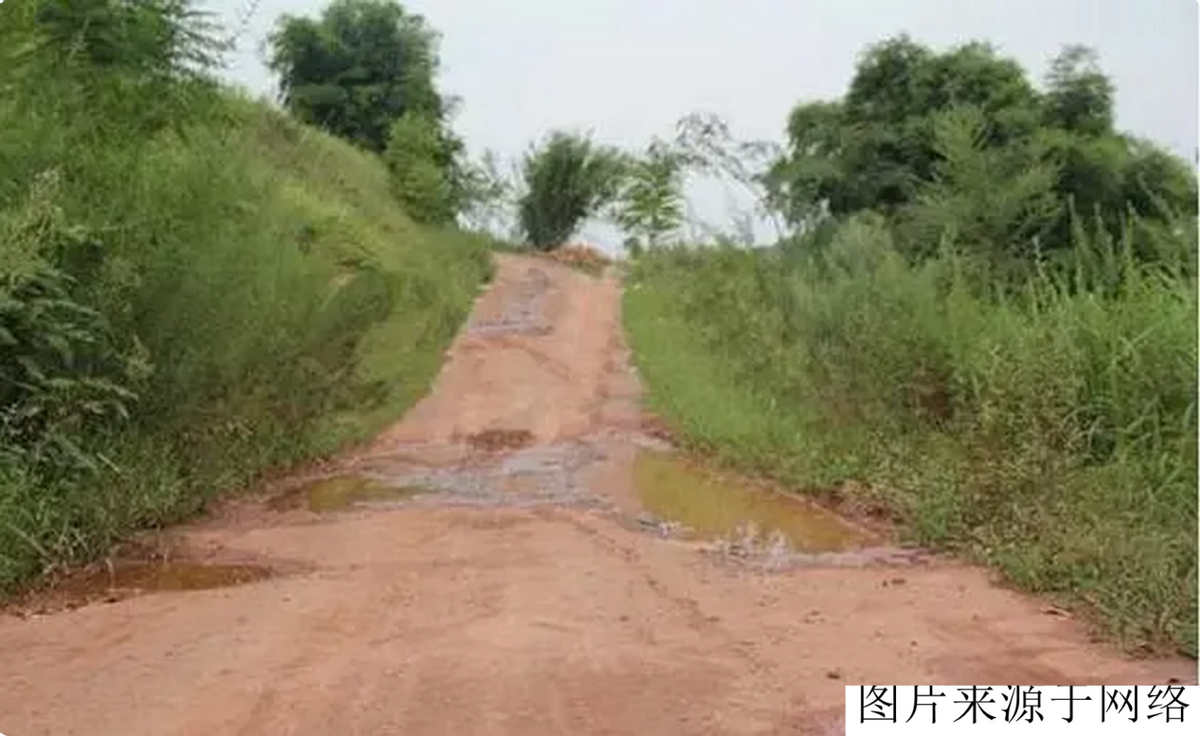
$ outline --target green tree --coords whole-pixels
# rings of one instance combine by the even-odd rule
[[[1096,136],[1110,134],[1113,129],[1114,112],[1113,107],[1114,88],[1111,82],[1100,69],[1096,52],[1084,46],[1072,45],[1066,47],[1052,62],[1047,78],[1048,90],[1044,100],[1046,119],[1050,125],[1078,133]]]
[[[385,150],[393,122],[407,113],[419,114],[444,124],[449,112],[449,106],[436,90],[433,78],[438,64],[436,36],[420,15],[410,13],[394,0],[333,0],[317,20],[292,16],[283,16],[269,40],[271,51],[269,66],[280,75],[280,91],[284,103],[297,117],[379,154]]]
[[[524,158],[522,168],[525,191],[518,204],[518,216],[521,228],[529,244],[540,250],[552,250],[566,242],[584,220],[614,200],[618,193],[626,165],[624,158],[618,151],[594,144],[588,137],[562,132],[554,132],[541,146],[531,149]]]
[[[990,262],[994,266],[1005,268],[1013,261],[1022,262],[1032,257],[1029,249],[1047,233],[1061,214],[1061,203],[1054,190],[1058,171],[1039,151],[986,146],[988,133],[985,115],[976,108],[961,108],[939,115],[935,121],[935,149],[938,159],[932,179],[922,184],[912,202],[899,214],[901,241],[909,254],[932,255],[941,245],[950,244]]]
[[[936,248],[936,241],[917,248],[913,236],[943,229],[955,217],[958,235],[1004,248],[1008,252],[1032,253],[1031,239],[1036,232],[1041,248],[1067,247],[1072,241],[1071,211],[1104,225],[1115,238],[1129,213],[1152,219],[1197,212],[1195,175],[1167,152],[1113,131],[1113,85],[1099,69],[1094,51],[1070,45],[1053,61],[1044,92],[1036,91],[1014,60],[1002,58],[988,44],[968,43],[940,54],[901,35],[870,47],[860,61],[845,97],[838,101],[801,103],[788,120],[788,151],[775,161],[766,178],[772,204],[798,231],[808,231],[825,219],[872,209],[904,224],[905,235],[897,239],[919,253]],[[946,118],[970,109],[973,122],[960,129],[957,160],[948,158]],[[1036,201],[1037,225],[1016,217],[1007,207]],[[1049,175],[1056,206],[1047,207],[1043,189]],[[1001,243],[1006,238],[1023,238],[1024,244]],[[975,174],[961,168],[968,164],[979,169]],[[1054,212],[1051,225],[1042,221]]]
[[[769,186],[769,203],[792,224],[803,230],[809,230],[827,214],[828,204],[845,188],[842,168],[843,138],[846,134],[842,104],[838,102],[818,102],[797,106],[788,117],[787,134],[791,145],[789,155],[777,158],[766,175]]]
[[[844,214],[866,209],[893,211],[913,200],[919,183],[931,178],[938,156],[935,147],[935,115],[961,106],[981,109],[987,121],[987,145],[1007,145],[1028,135],[1036,126],[1038,117],[1037,94],[1016,62],[999,57],[990,45],[972,42],[939,55],[903,35],[870,47],[860,61],[847,94],[842,101],[805,103],[791,113],[788,126],[789,152],[771,171],[772,198],[794,225],[806,222],[826,207],[833,214]]]
[[[678,231],[684,220],[682,186],[687,156],[660,141],[654,141],[647,149],[643,157],[631,161],[628,166],[626,179],[617,202],[615,219],[629,236],[625,243],[632,253],[658,245]]]

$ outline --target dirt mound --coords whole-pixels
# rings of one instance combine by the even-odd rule
[[[596,275],[601,274],[613,261],[598,250],[589,246],[581,244],[565,245],[549,253],[548,257],[558,262],[584,271]]]

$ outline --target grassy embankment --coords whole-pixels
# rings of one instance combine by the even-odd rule
[[[650,402],[688,445],[735,466],[814,493],[853,480],[845,489],[893,512],[908,538],[993,565],[1021,589],[1046,593],[1092,615],[1108,632],[1126,641],[1196,653],[1197,562],[1196,285],[1182,271],[1135,265],[1124,248],[1079,247],[1080,264],[1118,286],[1106,295],[1043,275],[1001,295],[973,285],[953,258],[941,257],[916,268],[896,255],[886,230],[863,220],[842,225],[831,247],[835,256],[822,265],[775,250],[748,252],[723,249],[654,252],[642,260],[627,284],[625,316],[638,366],[648,384]]]
[[[0,590],[11,590],[53,568],[94,558],[135,530],[157,527],[194,515],[219,493],[248,484],[263,471],[333,452],[397,417],[425,390],[490,267],[488,244],[464,233],[419,228],[395,204],[384,167],[377,159],[266,107],[210,85],[171,82],[156,90],[125,86],[128,80],[35,78],[8,77],[0,115],[0,364],[4,405],[0,415]]]

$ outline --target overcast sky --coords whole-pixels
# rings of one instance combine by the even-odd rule
[[[692,110],[712,111],[727,119],[739,137],[781,140],[786,114],[799,101],[839,97],[846,89],[858,54],[870,43],[903,32],[938,49],[970,40],[987,40],[1020,62],[1038,82],[1063,43],[1081,43],[1096,48],[1117,89],[1117,120],[1119,128],[1154,140],[1193,162],[1196,154],[1198,94],[1197,0],[522,0],[404,0],[405,7],[422,14],[441,34],[442,90],[463,99],[454,125],[474,153],[490,148],[505,156],[518,156],[530,142],[554,127],[592,130],[598,140],[638,149],[654,135],[669,135],[676,120]],[[226,75],[255,92],[272,93],[274,81],[262,63],[261,42],[281,13],[317,14],[325,0],[260,0]],[[709,190],[696,193],[701,216],[710,221],[723,219],[724,197]],[[205,0],[231,27],[254,0]]]

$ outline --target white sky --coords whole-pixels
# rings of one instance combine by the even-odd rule
[[[1117,123],[1122,129],[1156,141],[1194,162],[1198,129],[1197,0],[507,0],[403,0],[404,6],[425,16],[441,34],[442,90],[463,99],[454,125],[474,154],[489,148],[508,158],[518,156],[531,142],[555,127],[592,131],[596,139],[636,150],[655,135],[670,136],[675,120],[695,110],[713,111],[729,121],[737,137],[781,140],[787,113],[799,101],[836,98],[846,91],[858,54],[869,44],[901,32],[938,49],[973,39],[992,41],[1003,54],[1015,57],[1039,83],[1050,59],[1065,42],[1093,46],[1117,88]],[[281,13],[316,15],[325,0],[259,0],[226,75],[255,92],[271,94],[274,82],[262,62],[261,42]],[[719,189],[701,186],[690,193],[699,215],[706,221],[727,225],[726,198]],[[203,0],[231,26],[255,0]],[[585,232],[614,246],[614,234],[605,227]]]

